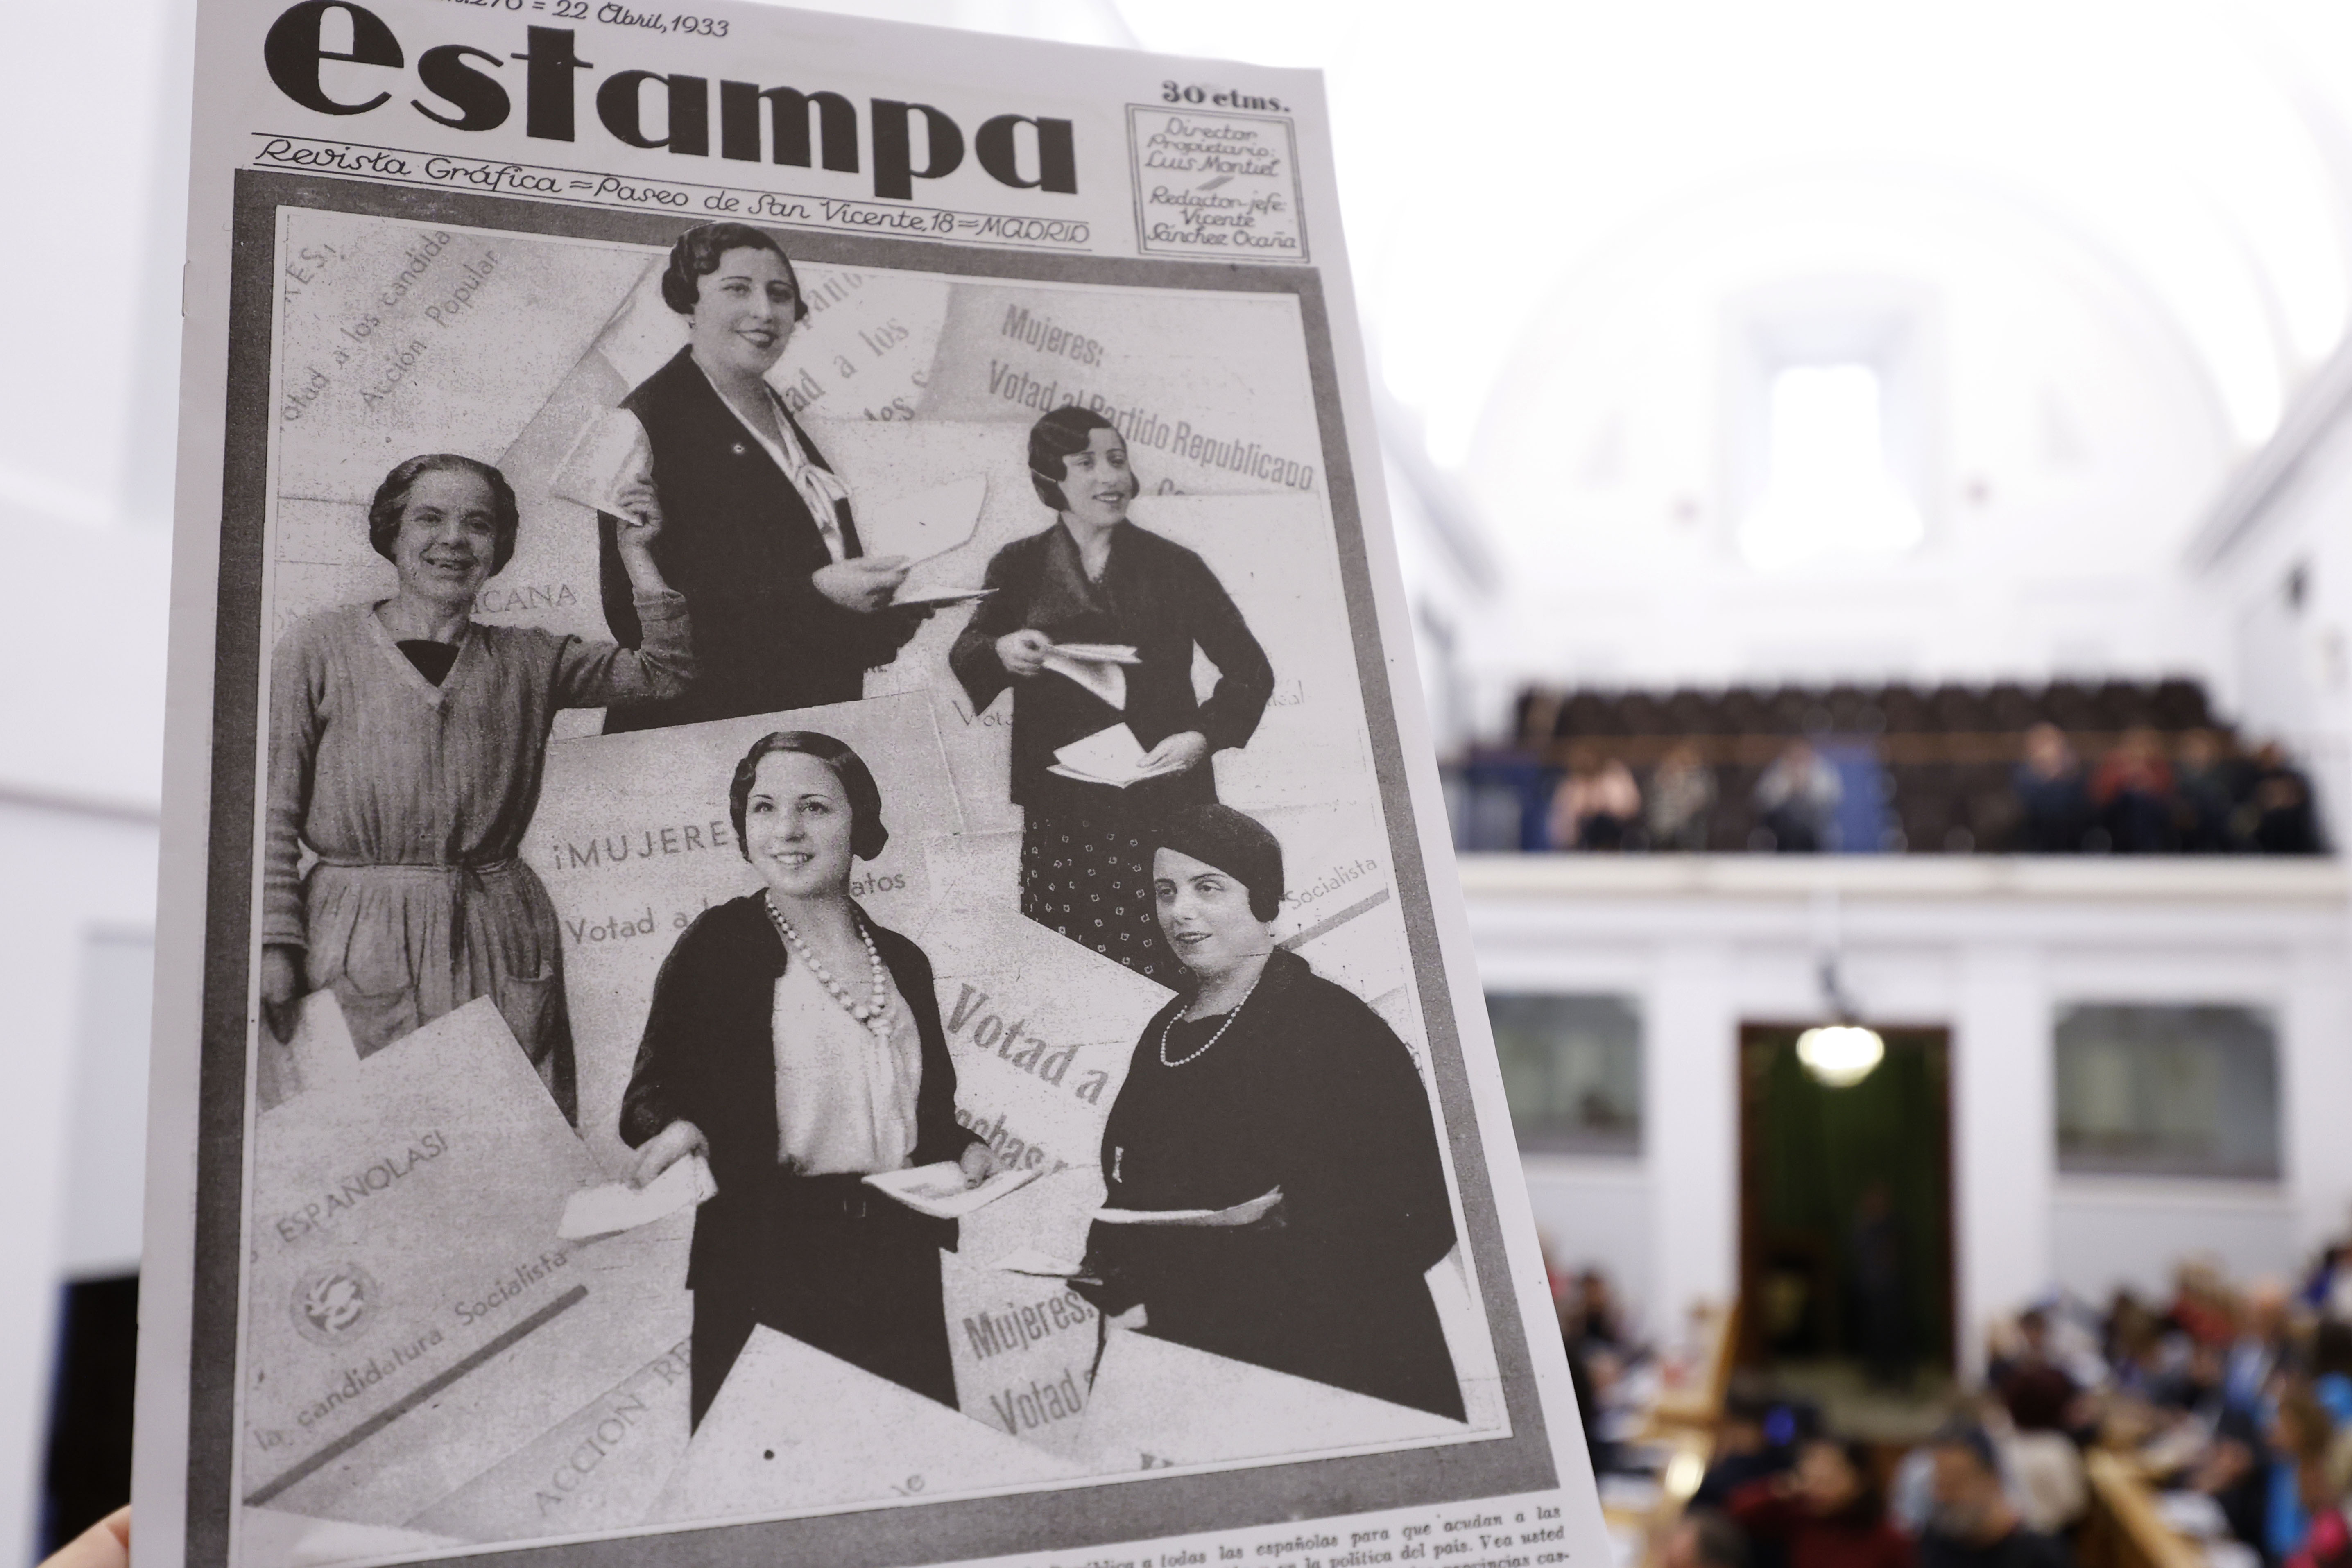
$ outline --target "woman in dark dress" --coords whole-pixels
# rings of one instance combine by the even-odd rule
[[[1126,520],[1139,486],[1122,438],[1105,416],[1073,405],[1048,413],[1031,430],[1029,461],[1037,495],[1059,514],[1056,525],[1000,549],[984,579],[993,595],[982,602],[950,650],[950,664],[978,714],[1017,682],[1012,724],[1011,795],[1025,813],[1022,858],[1022,913],[1150,977],[1173,986],[1181,973],[1161,943],[1150,908],[1149,852],[1138,825],[1172,807],[1216,800],[1212,753],[1248,742],[1274,690],[1271,665],[1226,592],[1199,555]],[[1057,749],[1124,722],[1146,751],[1145,765],[1172,770],[1121,788],[1051,773]],[[1124,709],[1045,666],[1045,656],[1059,643],[1132,646],[1138,662],[1123,668]],[[1218,682],[1205,701],[1197,700],[1192,675],[1196,647],[1218,669]]]
[[[717,223],[692,229],[677,241],[660,284],[665,303],[688,319],[688,344],[623,400],[620,408],[642,428],[644,439],[622,480],[651,480],[668,526],[654,551],[666,579],[685,595],[694,624],[699,680],[688,693],[663,700],[617,703],[607,711],[607,733],[774,712],[860,699],[865,670],[889,663],[920,624],[924,612],[888,607],[908,568],[903,558],[866,556],[845,489],[766,379],[808,310],[790,261],[774,237],[741,223]],[[602,590],[609,626],[624,647],[636,647],[638,629],[613,518],[602,519]]]
[[[887,840],[872,775],[854,751],[831,736],[794,731],[763,737],[737,767],[730,799],[739,846],[766,887],[706,910],[681,936],[662,967],[619,1122],[622,1139],[641,1152],[631,1179],[641,1186],[688,1153],[707,1153],[719,1192],[698,1213],[686,1285],[694,1292],[689,1413],[698,1425],[755,1325],[763,1324],[953,1407],[957,1402],[941,1297],[940,1250],[956,1247],[957,1226],[908,1210],[862,1182],[866,1174],[952,1160],[975,1182],[992,1171],[992,1154],[954,1119],[956,1079],[940,1026],[929,963],[911,941],[875,924],[848,896],[853,858],[873,859]]]
[[[1109,1210],[1210,1210],[1194,1223],[1097,1223],[1089,1233],[1086,1289],[1106,1313],[1178,1343],[1460,1420],[1465,1402],[1424,1273],[1451,1249],[1456,1237],[1433,1116],[1409,1049],[1367,1005],[1273,942],[1272,925],[1283,887],[1280,845],[1262,825],[1232,808],[1213,805],[1177,811],[1152,837],[1156,917],[1190,977],[1182,993],[1149,1022],[1106,1125],[1101,1157]]]

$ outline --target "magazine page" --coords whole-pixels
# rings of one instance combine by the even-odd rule
[[[200,19],[136,1500],[141,1562],[247,1568],[473,1558],[506,1563],[1516,1563],[1604,1561],[1604,1534],[1455,889],[1386,509],[1317,76],[712,3],[688,13],[577,0],[207,0]]]

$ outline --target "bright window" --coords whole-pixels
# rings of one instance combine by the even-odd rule
[[[2278,1048],[2270,1018],[2256,1008],[2225,1005],[2095,1005],[2072,1006],[2060,1013],[2055,1039],[2058,1164],[2063,1172],[2275,1180],[2281,1174]]]
[[[1641,1021],[1633,998],[1606,994],[1488,994],[1486,999],[1517,1142],[1523,1151],[1633,1154],[1640,1150],[1642,1121]]]
[[[1875,368],[1864,363],[1792,364],[1773,374],[1768,398],[1769,434],[1765,489],[1738,531],[1740,550],[1751,564],[1769,571],[1838,555],[1886,556],[1912,549],[1924,539],[1924,522],[1917,504],[1888,468],[1881,376]]]

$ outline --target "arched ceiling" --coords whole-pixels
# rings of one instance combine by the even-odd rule
[[[1117,0],[1118,11],[1150,47],[1325,66],[1338,121],[1346,218],[1368,317],[1394,390],[1425,416],[1441,460],[1461,460],[1522,330],[1571,277],[1636,232],[1742,182],[1792,179],[1867,162],[1885,176],[1996,190],[2108,258],[2117,284],[2159,302],[2203,366],[2239,446],[2269,435],[2294,385],[2344,333],[2351,274],[2343,132],[2352,80],[2351,24],[2325,5],[2137,5],[2032,0],[1937,7],[1811,0],[1774,4],[1519,5],[1368,0],[1345,13],[1292,0]]]

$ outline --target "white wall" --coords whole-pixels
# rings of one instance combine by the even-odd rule
[[[2199,592],[2215,605],[2231,648],[2220,692],[2250,733],[2281,740],[2315,769],[2332,839],[2340,846],[2352,832],[2352,542],[2344,522],[2352,503],[2352,353],[2343,353],[2315,376],[2280,437],[2240,475],[2184,552]],[[2301,604],[2290,602],[2290,579],[2301,583]]]
[[[2052,1209],[2051,1233],[2056,1281],[2092,1303],[2103,1304],[2116,1287],[2128,1287],[2151,1302],[2170,1299],[2175,1261],[2200,1254],[2216,1261],[2235,1279],[2283,1273],[2289,1260],[2300,1260],[2294,1201],[2288,1191],[2271,1184],[2144,1182],[2075,1177],[2058,1182]]]
[[[1866,1016],[1885,1022],[1951,1027],[1957,1289],[1965,1353],[1979,1355],[1985,1324],[2057,1283],[2098,1299],[2117,1284],[2162,1282],[2184,1252],[2212,1249],[2238,1273],[2291,1272],[2317,1242],[2342,1230],[2352,1201],[2352,1141],[2341,1137],[2345,1067],[2347,877],[2333,862],[2041,862],[1985,858],[1559,857],[1466,857],[1463,875],[1484,980],[1496,989],[1619,992],[1638,997],[1644,1021],[1645,1126],[1643,1152],[1622,1162],[1530,1160],[1536,1212],[1562,1266],[1599,1261],[1624,1280],[1653,1332],[1673,1332],[1694,1300],[1727,1300],[1738,1289],[1737,1040],[1739,1024],[1820,1016],[1813,955],[1830,931],[1842,946],[1844,980]],[[2051,1064],[2055,1015],[2064,1005],[2085,1001],[2223,1002],[2265,1006],[2280,1021],[2285,1174],[2277,1184],[2086,1182],[2057,1175]]]
[[[1506,575],[1505,622],[1480,645],[1487,682],[1644,687],[1873,679],[2037,681],[2057,676],[2222,675],[2231,655],[2226,629],[2180,565],[2179,552],[2237,453],[2212,384],[2171,323],[2062,217],[1960,185],[1789,176],[1722,188],[1689,203],[1571,279],[1517,336],[1462,474],[1489,522]],[[1920,435],[1905,458],[1927,536],[1910,554],[1758,571],[1735,546],[1750,489],[1739,457],[1762,440],[1768,359],[1854,358],[1887,319],[1913,348],[1886,365]]]
[[[1555,1154],[1534,1154],[1524,1162],[1530,1199],[1539,1233],[1561,1245],[1551,1258],[1555,1268],[1571,1270],[1596,1264],[1609,1275],[1630,1310],[1644,1322],[1650,1320],[1656,1284],[1651,1274],[1656,1258],[1653,1243],[1660,1219],[1653,1202],[1652,1185],[1643,1163],[1638,1159],[1568,1157]]]

